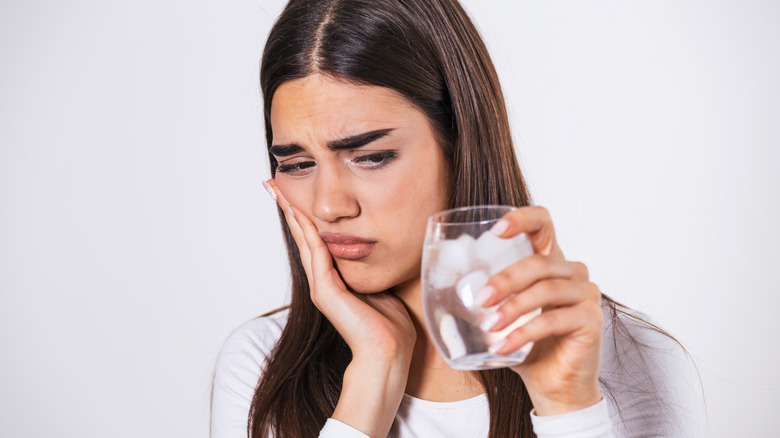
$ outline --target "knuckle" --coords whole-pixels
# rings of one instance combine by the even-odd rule
[[[546,316],[543,320],[547,325],[552,326],[558,326],[561,321],[561,316],[560,312],[548,312],[545,314],[544,312],[542,316]]]
[[[511,221],[516,222],[523,214],[523,209],[522,207],[517,209],[509,212],[505,215],[505,218],[510,220]]]
[[[564,281],[557,279],[548,279],[537,283],[539,292],[545,296],[550,296],[556,294],[562,290],[564,286]]]
[[[508,341],[518,344],[524,344],[526,339],[532,336],[532,327],[527,324],[516,329],[510,333],[507,337]]]
[[[511,282],[511,273],[507,270],[502,270],[494,275],[489,282],[500,292],[505,290]]]
[[[595,327],[600,327],[603,323],[603,314],[600,306],[596,304],[586,305],[582,310],[584,316],[587,320],[593,323]]]
[[[584,278],[588,278],[589,276],[589,271],[587,267],[584,263],[577,261],[573,261],[575,262],[570,262],[572,265],[577,276]]]
[[[595,284],[591,282],[588,283],[592,290],[594,300],[599,308],[600,309],[601,308],[602,294],[599,287]]]
[[[505,269],[497,273],[491,278],[490,283],[497,288],[507,293],[516,291],[517,288],[529,281],[528,273],[537,272],[543,273],[549,270],[547,261],[543,256],[537,255],[533,255],[514,263]]]
[[[517,313],[517,309],[520,307],[520,303],[517,302],[517,297],[513,297],[515,298],[510,299],[502,305],[499,309],[500,314],[502,315],[502,319],[513,319]]]
[[[517,263],[519,262],[514,262],[502,271],[505,279],[512,282],[516,281],[523,276],[524,269],[522,268],[522,264]]]
[[[539,214],[547,218],[551,217],[550,216],[549,210],[546,207],[542,206],[534,206],[533,209]]]
[[[596,304],[596,306],[600,308],[601,298],[601,293],[599,288],[594,283],[590,282],[585,282],[585,289],[587,293],[588,298]]]
[[[527,264],[527,268],[533,272],[547,272],[549,269],[549,261],[547,257],[541,254],[534,254],[523,260]]]
[[[504,289],[509,289],[513,287],[512,285],[515,284],[521,280],[523,276],[524,269],[519,267],[518,263],[514,263],[505,269],[499,272],[492,277],[496,282],[498,286],[502,287]]]
[[[572,285],[571,281],[567,279],[556,278],[551,280],[551,291],[554,292],[564,291],[568,289],[571,289]]]

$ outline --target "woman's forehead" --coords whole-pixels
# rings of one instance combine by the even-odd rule
[[[424,115],[406,99],[394,90],[384,87],[368,85],[360,85],[326,76],[317,74],[283,83],[277,89],[273,97],[271,108],[271,121],[274,137],[274,143],[297,140],[292,138],[305,132],[322,138],[337,137],[373,129],[379,126],[383,128],[394,128],[418,124]]]

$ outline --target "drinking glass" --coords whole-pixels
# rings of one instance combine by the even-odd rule
[[[506,239],[498,238],[489,230],[506,214],[516,208],[510,206],[489,205],[466,207],[443,211],[432,215],[428,221],[422,260],[422,285],[423,307],[426,325],[437,349],[451,368],[465,370],[477,370],[507,367],[523,362],[533,346],[532,341],[509,355],[500,355],[488,352],[489,347],[540,313],[541,309],[526,313],[500,332],[487,332],[480,329],[480,323],[496,312],[501,303],[490,308],[484,308],[476,303],[476,295],[492,276],[523,258],[533,254],[531,243],[525,233]]]

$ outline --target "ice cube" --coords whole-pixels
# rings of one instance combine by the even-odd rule
[[[427,279],[431,286],[435,289],[443,289],[448,288],[454,286],[458,279],[458,274],[453,272],[445,271],[437,267],[428,270],[428,275]]]
[[[477,258],[486,264],[490,264],[491,260],[498,256],[503,254],[511,249],[512,243],[509,239],[503,239],[496,236],[491,231],[486,231],[476,240],[475,249],[475,254]]]
[[[506,253],[498,255],[494,259],[490,261],[489,268],[490,275],[493,276],[507,268],[518,260],[513,256],[512,251],[507,251]]]
[[[467,253],[469,254],[473,253],[476,242],[475,238],[468,234],[463,234],[457,238],[456,241],[463,245]]]
[[[521,233],[507,240],[513,241],[513,246],[517,248],[526,248],[532,251],[532,245],[528,236],[526,233]]]
[[[470,273],[464,276],[457,282],[456,291],[463,304],[468,308],[473,306],[475,302],[475,296],[479,291],[487,282],[489,278],[486,272],[479,270]]]
[[[524,232],[510,239],[513,241],[513,247],[517,253],[520,260],[521,259],[527,257],[534,254],[533,247],[528,237]]]
[[[470,247],[468,239],[462,240],[447,240],[438,242],[433,244],[437,250],[436,268],[444,272],[459,274],[467,272],[470,267],[470,262],[469,251]]]
[[[490,268],[490,276],[494,275],[520,260],[533,254],[533,249],[529,239],[524,232],[510,239],[501,239],[509,244],[502,253],[496,253],[488,263]]]
[[[450,359],[455,359],[466,355],[466,347],[460,336],[457,325],[457,322],[454,316],[450,314],[444,314],[441,319],[439,325],[439,329],[441,337],[449,353]]]

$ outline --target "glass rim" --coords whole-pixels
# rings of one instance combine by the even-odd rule
[[[509,212],[517,209],[517,207],[509,205],[493,204],[489,204],[485,205],[477,205],[461,207],[440,211],[428,217],[428,223],[432,225],[435,224],[438,226],[459,225],[458,226],[473,224],[482,224],[500,220],[500,216],[493,219],[487,219],[480,221],[469,221],[471,222],[460,221],[456,222],[452,221],[445,221],[441,220],[442,216],[463,211],[476,210],[497,210],[501,209],[506,210],[505,214]]]

